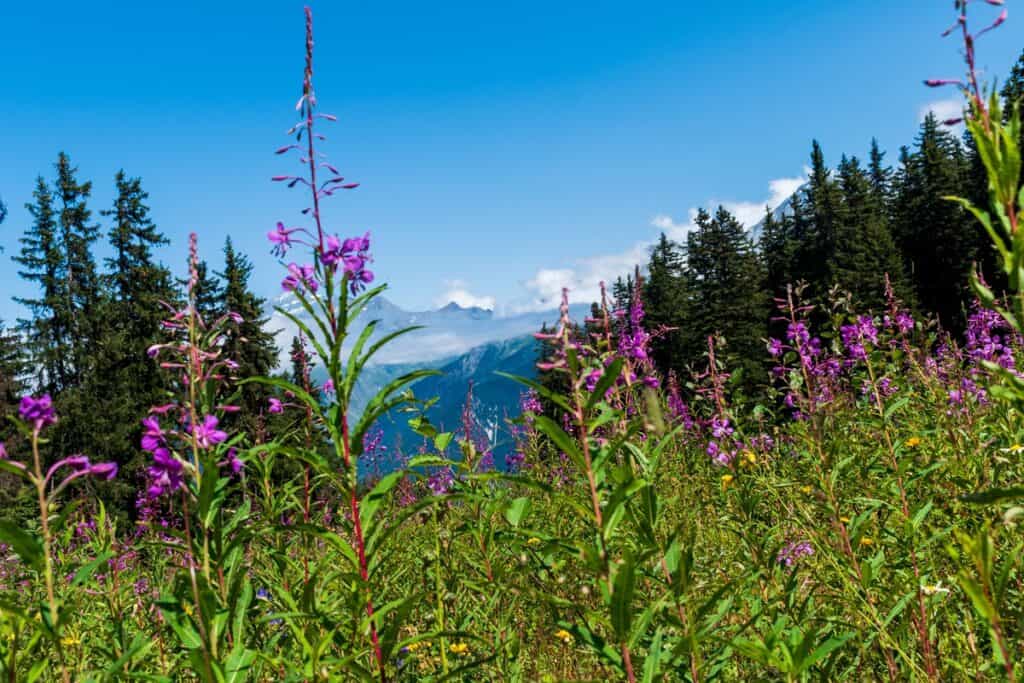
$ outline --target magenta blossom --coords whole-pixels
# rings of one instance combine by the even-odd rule
[[[293,240],[291,235],[296,232],[300,232],[301,228],[286,228],[282,222],[278,222],[275,230],[268,232],[267,237],[274,245],[272,252],[277,256],[282,257],[286,254],[288,249],[293,246]]]
[[[148,468],[147,473],[150,480],[150,484],[147,490],[147,496],[151,499],[157,498],[164,494],[169,493],[181,487],[184,483],[183,472],[183,463],[179,460],[167,449],[162,447],[156,449],[153,454],[153,464]]]
[[[193,427],[193,433],[200,448],[206,449],[211,448],[216,444],[224,442],[227,438],[227,433],[221,430],[217,429],[219,422],[218,418],[212,415],[206,415],[202,423]]]
[[[32,423],[36,431],[40,430],[44,427],[54,424],[57,419],[50,395],[45,393],[42,397],[36,398],[30,396],[26,396],[21,399],[19,407],[19,415],[23,421]]]
[[[268,411],[273,414],[279,414],[283,413],[284,409],[283,404],[281,400],[275,397],[271,397],[267,400],[269,404]]]
[[[142,424],[145,429],[141,441],[141,445],[144,451],[152,452],[164,443],[164,433],[160,426],[159,421],[156,417],[148,417],[142,420]]]
[[[319,284],[315,278],[315,270],[313,266],[308,264],[300,266],[294,263],[290,263],[287,267],[289,274],[282,282],[282,288],[289,292],[304,287],[310,291],[315,293],[317,291]]]

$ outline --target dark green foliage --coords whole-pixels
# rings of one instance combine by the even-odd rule
[[[666,372],[670,369],[680,369],[685,362],[681,346],[681,330],[685,323],[686,311],[684,293],[681,287],[684,269],[684,255],[680,246],[662,233],[652,251],[648,267],[648,275],[643,285],[643,295],[645,310],[645,328],[659,334],[651,340],[651,357],[656,367]]]
[[[967,166],[963,149],[954,136],[942,128],[934,115],[928,115],[922,125],[913,151],[904,150],[901,156],[901,166],[896,175],[893,217],[893,233],[916,287],[917,300],[924,309],[935,314],[946,328],[955,332],[961,331],[965,323],[965,305],[970,296],[967,285],[968,274],[978,254],[978,228],[970,221],[960,206],[943,198],[957,193],[964,184]]]
[[[241,322],[226,333],[223,348],[223,355],[239,364],[235,374],[239,377],[263,376],[269,374],[277,364],[278,350],[274,342],[274,335],[264,329],[269,320],[265,315],[265,300],[252,293],[248,286],[253,267],[246,257],[234,249],[232,242],[228,237],[224,249],[224,271],[218,274],[223,283],[218,296],[218,310],[219,314],[236,313],[242,317]],[[253,383],[243,387],[238,405],[243,409],[237,415],[243,423],[250,426],[255,417],[264,409],[269,392],[263,387]]]
[[[854,300],[865,310],[879,311],[886,305],[885,280],[887,275],[897,296],[908,303],[910,294],[904,274],[902,261],[892,239],[883,201],[885,195],[884,170],[876,166],[877,162],[873,160],[871,177],[866,173],[855,156],[849,160],[844,156],[838,168],[838,183],[842,199],[836,222],[835,248],[831,256],[832,281],[853,295]]]
[[[33,298],[15,298],[15,301],[27,307],[32,315],[31,319],[19,321],[19,326],[33,354],[32,361],[38,371],[40,389],[53,394],[65,383],[69,374],[67,356],[62,353],[64,349],[64,333],[59,327],[54,310],[59,306],[62,259],[57,240],[57,226],[53,196],[43,177],[38,177],[33,195],[35,201],[25,206],[33,218],[32,224],[20,239],[21,251],[13,259],[20,267],[18,276],[38,286],[38,294]]]
[[[732,361],[730,365],[744,373],[746,385],[755,386],[763,383],[763,342],[769,310],[764,267],[742,225],[726,210],[720,207],[713,216],[701,209],[695,220],[697,228],[687,236],[687,267],[683,278],[686,300],[686,328],[680,332],[685,358],[698,359],[706,348],[708,335],[723,335],[726,341],[725,355]]]
[[[140,421],[152,405],[162,403],[166,389],[164,372],[144,353],[148,347],[162,340],[160,322],[169,315],[165,304],[173,305],[177,298],[170,271],[156,260],[152,251],[168,242],[149,218],[148,195],[142,188],[140,178],[128,178],[122,170],[115,177],[117,195],[111,209],[101,212],[112,222],[107,235],[115,254],[106,261],[104,296],[100,303],[103,323],[93,359],[94,370],[87,375],[80,389],[70,392],[70,397],[79,399],[69,406],[67,421],[82,423],[85,430],[81,437],[83,450],[119,463],[122,474],[116,485],[104,487],[104,491],[115,503],[114,507],[123,509],[131,503],[133,492],[141,478],[147,455],[139,449]],[[106,396],[104,411],[95,411],[89,397]]]

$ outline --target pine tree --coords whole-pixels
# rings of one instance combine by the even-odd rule
[[[71,360],[68,379],[68,386],[78,386],[89,369],[99,329],[103,322],[98,310],[100,299],[100,286],[95,260],[90,249],[98,236],[99,227],[92,222],[91,212],[87,205],[92,185],[91,181],[79,182],[76,177],[77,171],[66,154],[61,152],[56,163],[57,177],[55,185],[59,209],[58,240],[63,258],[60,292],[53,312],[58,328],[66,335],[64,339],[65,348]]]
[[[668,376],[669,371],[681,372],[685,361],[682,357],[680,339],[680,330],[685,324],[685,301],[683,297],[683,256],[679,245],[662,233],[657,244],[652,248],[643,294],[645,312],[644,325],[651,332],[673,328],[651,340],[651,356],[655,366],[663,376]]]
[[[808,222],[806,240],[801,260],[802,278],[817,285],[817,295],[823,295],[834,276],[832,269],[838,229],[838,217],[841,200],[838,188],[825,161],[820,144],[816,140],[812,142],[811,163],[811,171],[808,184],[804,194]]]
[[[89,428],[81,435],[83,451],[103,454],[108,459],[118,462],[124,475],[119,482],[104,489],[107,500],[125,510],[132,503],[133,484],[139,480],[146,460],[138,445],[141,420],[152,405],[162,402],[166,384],[164,375],[144,351],[151,345],[162,340],[161,322],[168,314],[162,302],[174,303],[176,295],[170,270],[155,261],[153,250],[168,242],[149,218],[148,195],[142,188],[140,179],[128,177],[120,170],[115,177],[116,198],[111,209],[100,213],[113,221],[107,235],[114,254],[106,260],[107,271],[103,277],[104,293],[99,304],[104,323],[95,345],[93,368],[83,379],[82,386],[65,393],[70,418],[86,422]],[[105,396],[107,408],[100,412],[90,411],[90,398]]]
[[[242,318],[242,322],[226,335],[223,350],[224,356],[238,362],[237,377],[268,376],[277,364],[278,350],[274,342],[274,334],[264,329],[270,319],[265,316],[265,300],[257,296],[249,290],[249,280],[253,267],[245,256],[235,250],[230,237],[226,241],[224,249],[225,264],[223,273],[217,273],[224,283],[218,294],[217,305],[218,311],[238,313]],[[255,383],[243,386],[240,400],[242,423],[249,423],[263,408],[269,394],[265,388]]]
[[[16,297],[15,301],[27,307],[33,318],[19,321],[19,326],[33,354],[31,361],[41,371],[37,389],[52,395],[67,383],[70,372],[65,347],[66,333],[60,329],[54,314],[60,292],[61,269],[62,261],[58,245],[57,226],[53,195],[42,177],[38,177],[33,195],[35,202],[25,206],[34,219],[32,225],[20,239],[21,250],[13,259],[21,268],[18,273],[21,278],[37,285],[39,292],[35,298]]]
[[[28,389],[25,380],[29,367],[25,357],[23,340],[16,330],[9,329],[0,322],[0,420],[4,420],[8,415],[13,415],[21,397],[26,394]]]
[[[977,257],[977,229],[959,206],[943,197],[959,194],[965,182],[966,162],[962,147],[954,136],[942,128],[934,115],[929,114],[921,126],[913,151],[904,150],[901,156],[901,166],[895,179],[896,195],[893,208],[893,235],[907,263],[908,271],[915,288],[918,302],[925,310],[936,314],[945,328],[955,333],[962,331],[965,323],[965,304],[969,300],[968,275],[972,263]]]
[[[885,210],[884,193],[874,181],[877,176],[885,174],[873,157],[871,175],[865,172],[857,158],[847,159],[844,155],[838,169],[838,178],[842,201],[837,217],[835,250],[831,258],[830,270],[833,276],[832,283],[853,294],[853,300],[862,310],[880,310],[886,305],[885,278],[889,278],[897,295],[907,303],[910,293],[904,273],[903,264],[891,235]],[[876,155],[877,149],[873,144],[872,157]]]
[[[692,362],[700,358],[706,346],[706,339],[711,333],[725,336],[728,365],[742,371],[746,388],[753,388],[761,384],[765,361],[763,342],[768,316],[768,296],[765,286],[764,268],[743,227],[726,209],[720,207],[713,217],[703,209],[699,211],[695,221],[697,229],[688,234],[686,253],[687,261],[685,273],[688,315],[683,337],[684,356]]]

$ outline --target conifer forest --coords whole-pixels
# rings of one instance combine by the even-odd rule
[[[17,235],[18,250],[3,253],[23,316],[1,323],[0,361],[0,680],[37,681],[538,681],[1024,681],[1024,392],[1024,185],[1022,181],[1024,57],[992,74],[977,65],[990,36],[1016,30],[1003,0],[955,0],[933,10],[951,25],[940,46],[962,56],[961,75],[912,74],[920,88],[958,98],[960,114],[946,120],[931,112],[898,150],[867,138],[859,150],[828,149],[807,137],[805,183],[751,226],[724,206],[698,210],[686,235],[668,231],[590,301],[562,288],[561,305],[529,338],[529,371],[504,367],[437,395],[422,393],[441,373],[422,363],[372,377],[378,357],[417,327],[388,328],[376,317],[390,276],[386,258],[374,259],[376,233],[332,224],[367,178],[344,162],[344,94],[314,87],[322,72],[348,67],[318,57],[333,28],[309,7],[276,37],[294,49],[296,105],[280,103],[281,138],[269,129],[264,146],[281,171],[253,193],[278,192],[282,211],[255,228],[278,267],[263,273],[238,238],[212,241],[198,228],[188,236],[186,263],[168,262],[169,239],[150,213],[158,198],[129,167],[110,178],[87,178],[76,164],[73,139],[40,174],[24,207],[0,203],[0,230]],[[517,408],[491,421],[477,411],[484,380]],[[93,200],[94,181],[113,193],[110,205]],[[434,419],[439,406],[452,407],[458,420]],[[273,281],[277,297],[262,296],[262,280]]]

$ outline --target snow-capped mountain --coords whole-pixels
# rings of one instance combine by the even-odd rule
[[[373,359],[373,364],[414,364],[445,361],[479,346],[524,336],[538,331],[543,323],[553,324],[558,318],[558,311],[531,312],[510,316],[496,316],[492,311],[475,307],[467,308],[461,307],[453,302],[439,309],[423,311],[406,311],[381,295],[371,302],[350,331],[349,340],[353,344],[365,325],[376,319],[377,325],[372,339],[411,326],[420,326],[421,328],[400,337],[387,345]],[[293,323],[280,313],[272,312],[269,328],[280,331],[277,337],[279,346],[286,352],[292,338],[297,331]],[[275,304],[304,320],[306,315],[290,295],[284,295]],[[575,320],[581,320],[590,311],[587,305],[580,304],[570,307],[570,313]],[[288,361],[283,356],[282,365]]]
[[[534,377],[539,345],[532,335],[544,324],[555,325],[559,315],[557,310],[502,317],[482,308],[463,308],[452,302],[437,310],[406,311],[383,297],[377,297],[359,318],[350,333],[350,340],[355,340],[370,321],[378,321],[372,339],[411,326],[424,326],[391,342],[364,368],[352,398],[352,412],[359,415],[369,400],[388,382],[409,371],[426,367],[440,370],[441,375],[424,379],[412,387],[419,399],[440,398],[427,414],[432,423],[444,430],[460,430],[462,410],[471,381],[473,385],[473,413],[478,428],[488,434],[499,465],[511,446],[505,419],[518,415],[518,402],[522,386],[495,374],[499,371]],[[407,453],[419,446],[420,438],[407,427],[408,415],[396,413],[385,417],[380,424],[384,431],[384,442],[392,453],[399,449]],[[277,346],[287,349],[296,326],[276,311],[269,327],[280,330]],[[276,303],[303,320],[307,317],[294,299],[284,297]],[[580,323],[589,313],[589,305],[578,304],[570,307],[570,316]],[[313,369],[314,382],[321,383],[326,379],[322,366]],[[287,367],[289,361],[282,357],[282,367]]]
[[[773,219],[777,220],[781,220],[783,216],[792,214],[792,205],[794,197],[802,195],[808,189],[808,183],[805,183],[775,208],[772,212]],[[748,232],[751,240],[756,243],[760,240],[763,233],[764,223],[763,219],[750,228]]]

